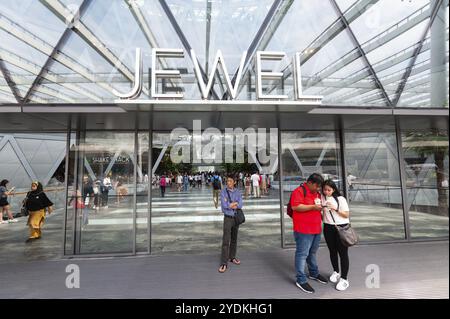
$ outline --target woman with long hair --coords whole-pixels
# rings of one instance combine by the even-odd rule
[[[14,188],[10,190],[8,190],[7,186],[9,183],[9,181],[5,179],[0,182],[0,204],[1,214],[0,223],[2,224],[9,223],[13,223],[19,221],[16,219],[14,219],[13,215],[10,210],[10,206],[8,200],[8,196],[13,194]],[[5,212],[8,216],[8,221],[3,221],[3,218]]]
[[[31,191],[28,192],[25,202],[25,208],[29,211],[29,215],[27,224],[29,227],[30,235],[26,242],[28,243],[41,238],[41,230],[44,222],[46,210],[47,210],[49,214],[53,212],[53,204],[48,198],[44,192],[43,187],[41,183],[37,181],[33,181],[31,185]]]
[[[349,264],[348,248],[341,241],[336,227],[346,227],[349,223],[349,209],[347,201],[341,194],[335,183],[329,179],[322,184],[322,204],[323,208],[324,236],[330,253],[330,257],[334,272],[330,277],[330,281],[336,283],[336,289],[340,291],[346,290],[349,286],[348,278]],[[339,257],[340,259],[340,270],[339,267]]]

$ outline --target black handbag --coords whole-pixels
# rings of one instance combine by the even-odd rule
[[[336,223],[332,213],[330,209],[328,209],[329,212],[332,218],[340,239],[343,245],[347,247],[349,247],[353,246],[358,243],[359,239],[357,234],[355,230],[352,228],[350,223],[344,226],[338,226]]]
[[[235,216],[234,214],[235,223],[236,225],[240,225],[244,223],[245,221],[245,216],[242,209],[239,208],[235,210]],[[229,189],[226,189],[230,203],[232,202],[230,194],[228,190]]]
[[[23,200],[21,210],[20,208],[20,212],[21,216],[28,216],[29,214],[29,212],[27,208],[26,207],[26,203],[28,199],[28,195],[27,193],[27,197]]]

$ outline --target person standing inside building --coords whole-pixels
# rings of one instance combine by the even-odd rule
[[[178,192],[181,192],[183,181],[183,176],[179,173],[178,172],[176,179],[177,188]]]
[[[82,187],[83,192],[83,196],[82,200],[86,207],[90,208],[90,207],[94,206],[94,191],[93,186],[89,179],[89,177],[85,176],[84,175],[83,182],[83,189]]]
[[[342,196],[335,183],[331,180],[326,180],[322,187],[322,205],[327,207],[323,208],[324,235],[330,254],[330,258],[334,272],[330,277],[330,281],[336,284],[336,289],[340,291],[346,290],[349,286],[348,278],[349,264],[348,248],[342,242],[337,231],[336,227],[345,227],[350,223],[349,216],[349,207],[345,197]],[[340,259],[341,272],[339,272],[339,257]]]
[[[261,174],[261,179],[260,177],[261,183],[261,193],[264,195],[268,194],[267,193],[267,175],[265,174]]]
[[[102,199],[101,188],[101,184],[102,184],[100,180],[96,180],[94,184],[93,189],[94,202],[93,207],[94,211],[98,211],[101,205]]]
[[[189,178],[187,173],[185,173],[183,177],[183,191],[186,192],[188,191],[189,187]]]
[[[245,192],[245,196],[246,200],[251,193],[252,183],[250,176],[251,175],[247,173],[244,178]]]
[[[112,185],[110,176],[108,175],[103,179],[102,194],[103,200],[103,204],[104,208],[108,208],[109,195],[109,191],[112,190]]]
[[[221,208],[224,215],[223,235],[222,242],[221,264],[218,272],[223,273],[227,270],[229,261],[236,265],[240,265],[241,261],[236,257],[237,249],[237,242],[239,225],[236,225],[235,217],[235,209],[242,209],[243,205],[242,196],[239,190],[235,187],[236,185],[235,177],[230,174],[227,178],[226,187],[222,190],[220,195],[221,201]]]
[[[292,208],[293,212],[292,216],[293,220],[294,236],[296,243],[295,261],[296,277],[296,285],[303,291],[307,293],[314,293],[314,289],[309,285],[305,271],[305,266],[308,265],[309,274],[309,278],[325,284],[329,281],[319,273],[316,255],[318,250],[321,237],[322,227],[322,207],[321,196],[319,192],[323,183],[323,179],[321,175],[315,173],[308,177],[307,181],[295,189],[291,195],[290,204]]]
[[[222,188],[222,179],[217,172],[215,172],[212,178],[213,196],[213,200],[216,210],[218,207],[219,199],[219,195]]]
[[[29,212],[27,224],[29,227],[30,235],[26,242],[28,243],[35,240],[40,239],[42,234],[42,227],[44,223],[45,215],[47,210],[50,215],[53,211],[53,204],[48,198],[44,192],[42,184],[38,181],[34,181],[31,185],[31,191],[27,193],[25,203],[24,202],[25,207]]]
[[[165,175],[163,174],[160,178],[160,185],[161,197],[165,197],[165,193],[167,182]]]
[[[14,187],[10,190],[8,190],[7,186],[9,183],[9,181],[5,179],[0,182],[0,199],[1,219],[1,224],[12,223],[14,223],[18,221],[18,220],[13,217],[13,215],[10,210],[10,206],[8,200],[8,196],[13,195],[14,191]],[[5,213],[6,213],[8,217],[8,221],[3,221],[3,217]]]
[[[255,173],[251,175],[252,184],[253,188],[253,196],[257,198],[260,198],[261,194],[260,193],[260,177],[258,173],[258,172],[255,171]]]

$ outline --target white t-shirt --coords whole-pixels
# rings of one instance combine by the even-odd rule
[[[109,177],[105,177],[103,181],[103,184],[106,186],[111,186],[111,181]]]
[[[253,186],[259,186],[259,175],[257,174],[253,174],[251,177],[252,182]]]
[[[330,212],[328,208],[324,208],[323,211],[323,222],[327,224],[336,224],[333,222],[335,221],[337,225],[347,224],[351,222],[350,221],[349,218],[345,218],[341,216],[336,212],[334,211]],[[339,198],[338,196],[339,204],[339,211],[345,211],[349,212],[349,207],[346,199],[342,196],[340,196]],[[326,197],[322,196],[322,204],[326,206],[326,202],[331,202],[332,206],[337,208],[337,203],[334,197]],[[334,218],[334,221],[330,215],[330,213],[332,213]]]
[[[183,179],[181,175],[178,175],[177,178],[177,183],[180,184],[183,182]]]

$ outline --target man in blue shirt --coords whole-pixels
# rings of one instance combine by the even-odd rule
[[[242,209],[243,204],[242,200],[242,196],[239,190],[235,186],[236,182],[234,176],[231,175],[227,177],[226,187],[220,192],[221,204],[221,208],[224,215],[223,238],[222,244],[221,265],[219,269],[219,273],[223,273],[228,269],[228,260],[237,265],[241,264],[240,260],[236,258],[237,245],[237,241],[239,225],[236,225],[235,218],[234,219],[236,209]]]

